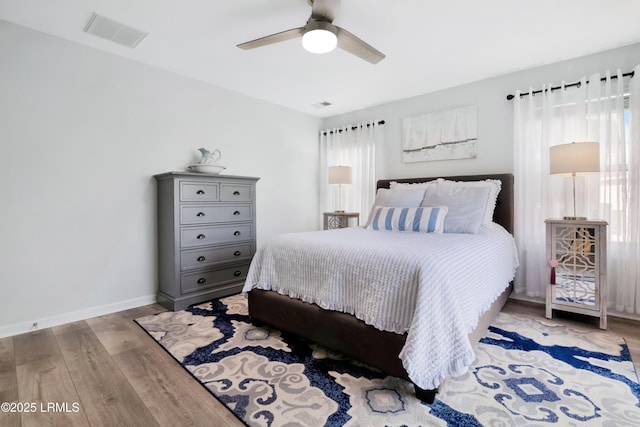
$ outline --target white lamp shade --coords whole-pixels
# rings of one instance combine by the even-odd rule
[[[330,166],[328,169],[328,178],[329,184],[351,184],[352,180],[352,168],[349,166]]]
[[[550,147],[550,174],[555,175],[578,175],[599,172],[600,168],[600,151],[598,142],[583,142],[575,143],[563,144]]]
[[[302,44],[304,49],[310,52],[319,54],[323,53],[327,53],[335,49],[337,45],[337,37],[335,27],[328,23],[315,21],[306,26],[302,37]]]

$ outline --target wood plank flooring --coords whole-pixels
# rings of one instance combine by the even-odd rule
[[[244,426],[228,410],[201,386],[136,324],[132,319],[166,310],[155,304],[17,336],[0,339],[0,403],[29,404],[30,412],[0,412],[0,426],[209,426]],[[640,366],[640,322],[610,317],[608,333],[626,338],[637,370]],[[510,299],[503,311],[531,318],[544,318],[544,305]],[[599,331],[597,320],[568,314],[556,313],[553,321]]]

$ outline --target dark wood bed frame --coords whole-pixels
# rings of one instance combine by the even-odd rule
[[[323,309],[318,306],[271,291],[255,289],[248,293],[249,313],[253,322],[270,326],[319,343],[376,368],[390,375],[410,380],[398,356],[406,340],[406,334],[398,334],[379,330],[348,314]],[[498,196],[493,221],[500,224],[509,232],[513,233],[513,174],[495,174],[491,175],[457,176],[443,177],[447,179],[461,181],[477,181],[489,179],[496,179],[502,181],[502,188]],[[490,310],[481,316],[477,328],[468,335],[474,346],[485,333],[489,325],[505,303],[511,291],[509,286],[493,304]],[[377,188],[389,188],[391,181],[406,183],[426,182],[437,178],[409,178],[377,181]],[[428,403],[433,403],[438,389],[424,390],[414,384],[416,395],[419,399]]]

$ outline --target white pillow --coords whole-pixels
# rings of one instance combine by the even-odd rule
[[[493,215],[495,208],[498,194],[501,190],[502,182],[499,180],[489,179],[481,181],[454,181],[442,179],[438,184],[466,187],[486,187],[490,189],[489,195],[487,200],[486,207],[482,222],[483,225],[493,222]]]
[[[448,212],[444,224],[444,233],[459,233],[476,234],[482,226],[490,191],[490,188],[486,186],[468,186],[448,185],[444,183],[427,189],[422,206],[448,206]]]
[[[425,195],[425,188],[406,188],[391,190],[393,189],[389,189],[382,188],[377,191],[374,206],[384,206],[407,207],[419,207]]]
[[[429,187],[437,184],[443,181],[442,177],[434,180],[425,182],[415,183],[401,183],[394,181],[390,181],[390,190],[403,189],[412,189],[421,188],[425,189]]]
[[[427,207],[381,207],[374,207],[372,218],[367,228],[371,230],[382,230],[391,231],[414,232],[442,233],[445,219],[447,214],[447,206]]]
[[[394,190],[382,188],[380,188],[377,192],[374,202],[365,226],[369,225],[375,209],[378,206],[412,207],[419,207],[424,199],[425,189],[423,188],[411,188]]]

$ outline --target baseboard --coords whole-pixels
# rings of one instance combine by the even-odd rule
[[[45,318],[35,319],[28,321],[0,327],[0,338],[12,336],[30,332],[39,329],[43,329],[77,321],[84,320],[94,317],[125,310],[145,305],[154,304],[156,301],[156,294],[155,294],[105,305],[92,307]]]
[[[632,313],[623,312],[613,309],[609,307],[607,310],[607,316],[630,320],[635,321],[640,321],[640,315]],[[546,303],[545,299],[540,297],[530,297],[524,294],[517,294],[513,293],[510,295],[510,299],[543,305],[543,307]]]
[[[0,338],[12,336],[30,332],[39,329],[57,326],[64,324],[125,310],[137,307],[157,303],[156,294],[146,296],[142,297],[105,305],[85,309],[45,318],[28,321],[0,327]],[[545,301],[541,298],[534,298],[523,295],[516,295],[512,293],[509,298],[519,300],[537,303],[544,305]],[[640,321],[640,316],[627,313],[622,313],[610,310],[608,316],[624,318],[631,320]],[[34,322],[38,325],[34,327]]]
[[[524,301],[541,304],[544,305],[546,304],[545,298],[541,297],[531,297],[521,293],[517,295],[514,291],[510,296],[509,298],[511,299]]]

